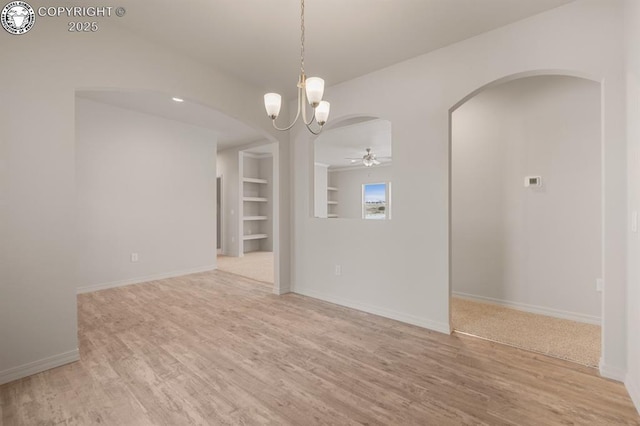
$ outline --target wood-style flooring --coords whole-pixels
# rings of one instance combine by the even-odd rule
[[[506,425],[640,425],[640,419],[622,384],[599,378],[594,369],[470,337],[442,334],[297,295],[274,296],[262,285],[222,271],[199,274],[79,295],[79,334],[81,361],[41,373],[0,387],[2,425],[247,425],[260,424],[283,425],[452,425],[467,424]]]

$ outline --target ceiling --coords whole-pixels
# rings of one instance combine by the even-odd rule
[[[568,0],[305,0],[306,43],[305,65],[308,76],[321,76],[329,86],[354,78],[573,1]],[[147,39],[174,49],[201,62],[233,75],[260,90],[278,92],[289,98],[294,98],[299,71],[300,5],[298,0],[191,0],[180,2],[165,0],[120,0],[118,6],[126,7],[126,16],[113,22]],[[219,149],[246,144],[262,139],[258,132],[238,121],[210,108],[188,101],[178,104],[163,94],[147,92],[96,92],[82,92],[82,97],[211,129],[217,132]],[[346,156],[363,156],[364,145]],[[331,96],[329,87],[326,98]]]
[[[362,162],[352,163],[349,158],[362,158],[367,148],[371,148],[373,153],[378,157],[389,157],[378,159],[382,164],[391,162],[392,141],[391,122],[380,119],[372,119],[365,121],[361,121],[354,124],[348,124],[325,131],[314,141],[315,162],[329,165],[331,169],[358,166],[362,166]]]
[[[321,76],[330,86],[505,25],[574,0],[305,0],[306,42],[305,68],[308,76]],[[202,62],[223,70],[264,91],[275,91],[293,99],[299,72],[300,6],[299,0],[192,0],[177,2],[173,0],[121,0],[117,5],[126,7],[127,15],[115,22],[146,38],[172,47]]]
[[[173,101],[171,97],[165,94],[145,91],[81,91],[77,93],[79,97],[161,117],[209,129],[217,132],[218,150],[234,146],[247,144],[264,138],[261,134],[243,123],[216,110],[191,101],[185,101],[181,103]]]

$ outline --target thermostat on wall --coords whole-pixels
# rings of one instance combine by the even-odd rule
[[[526,176],[524,182],[524,186],[527,187],[535,186],[539,187],[542,186],[542,181],[541,176]]]

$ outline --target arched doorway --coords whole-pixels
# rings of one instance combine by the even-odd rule
[[[602,246],[603,236],[600,84],[587,79],[553,73],[534,76],[529,73],[499,80],[473,92],[450,110],[450,306],[452,329],[596,367],[600,359],[602,295],[596,285],[602,279]]]

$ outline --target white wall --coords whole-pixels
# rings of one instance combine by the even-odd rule
[[[337,187],[338,191],[334,196],[338,203],[336,211],[340,218],[362,219],[362,185],[372,183],[381,183],[392,182],[392,165],[367,167],[362,166],[356,169],[336,170],[330,170],[329,175],[330,186]],[[393,198],[390,205],[393,210]]]
[[[277,210],[275,209],[274,190],[274,159],[272,155],[260,160],[260,177],[267,179],[268,183],[264,187],[264,192],[267,196],[266,210],[268,219],[257,229],[263,229],[267,230],[268,238],[260,242],[262,251],[274,251],[274,216]]]
[[[0,126],[4,129],[0,144],[0,190],[0,343],[0,383],[67,362],[78,358],[77,345],[76,273],[77,255],[74,101],[76,89],[106,88],[152,90],[179,96],[217,109],[263,131],[266,137],[279,141],[280,160],[288,165],[288,134],[274,131],[265,117],[260,90],[155,43],[148,42],[106,20],[98,32],[82,37],[68,32],[62,19],[41,19],[27,35],[13,36],[5,32],[0,33],[0,45],[4,51],[22,52],[20,66],[0,67],[0,78],[11,83],[0,87]],[[289,255],[289,229],[281,226],[281,278],[288,289]],[[289,223],[289,186],[284,186],[280,198],[282,223]],[[281,168],[281,182],[288,182],[288,168]],[[48,5],[38,0],[29,3],[35,8]]]
[[[133,281],[146,281],[150,278],[171,275],[182,275],[189,272],[214,269],[216,264],[215,194],[215,179],[216,135],[210,130],[78,98],[76,102],[76,172],[78,207],[77,215],[78,245],[78,285],[82,291],[103,288]],[[131,253],[137,253],[140,261],[133,263],[130,259]]]
[[[603,359],[600,372],[610,377],[623,378],[626,368],[626,154],[624,132],[624,81],[622,69],[622,3],[596,0],[581,0],[335,86],[327,88],[327,96],[332,102],[332,121],[359,114],[389,119],[393,126],[394,199],[393,220],[375,224],[371,221],[323,220],[312,218],[309,197],[312,187],[312,137],[300,129],[295,129],[292,138],[294,174],[295,232],[294,248],[296,255],[294,278],[295,291],[445,332],[449,332],[449,200],[449,110],[474,91],[497,80],[552,70],[587,76],[603,83],[604,228]],[[334,264],[342,264],[342,276],[334,275]]]
[[[314,195],[314,216],[320,218],[327,218],[328,212],[328,177],[328,165],[319,163],[314,163],[314,187],[313,191]]]
[[[625,27],[627,102],[627,158],[629,194],[629,212],[631,216],[636,212],[640,211],[640,3],[636,0],[626,0],[625,5]],[[631,396],[640,413],[640,236],[639,232],[630,230],[628,241],[628,295],[627,299],[628,319],[627,329],[628,339],[628,370],[625,382]]]
[[[594,282],[601,276],[601,224],[600,85],[590,80],[567,77],[544,76],[520,79],[487,89],[458,108],[452,115],[452,288],[454,293],[566,318],[594,323],[600,323],[601,298]],[[524,176],[542,175],[543,187],[524,187]]]
[[[222,178],[222,208],[223,212],[222,231],[222,255],[239,257],[239,252],[242,242],[238,240],[237,236],[239,227],[238,209],[240,192],[239,159],[239,150],[235,148],[231,148],[225,150],[219,151],[217,157],[217,170],[218,176]]]

